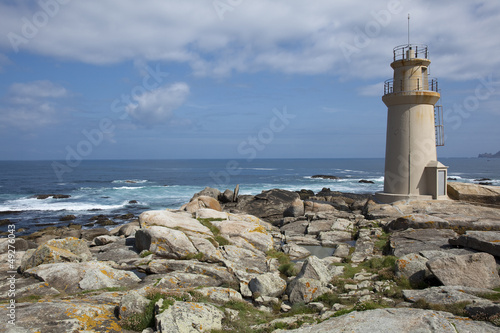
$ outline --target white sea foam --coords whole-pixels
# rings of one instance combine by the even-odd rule
[[[134,190],[146,188],[143,186],[134,187],[128,186],[123,186],[121,187],[113,187],[114,190]]]
[[[113,180],[112,183],[122,183],[135,184],[135,183],[139,184],[143,184],[148,182],[148,180],[141,180],[133,179],[130,179],[126,180]]]
[[[85,211],[97,209],[104,210],[111,210],[123,208],[128,202],[117,204],[112,204],[108,205],[96,203],[86,202],[58,201],[48,199],[42,200],[34,198],[23,198],[21,199],[5,201],[3,205],[0,205],[0,211],[76,211]]]

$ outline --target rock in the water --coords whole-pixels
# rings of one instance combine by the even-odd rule
[[[60,194],[39,194],[34,196],[36,197],[34,198],[41,199],[45,199],[49,198],[58,199],[64,199],[72,197],[70,195]]]
[[[22,260],[20,270],[22,272],[39,265],[62,262],[79,262],[89,260],[92,256],[84,240],[73,238],[66,238],[64,239],[57,239],[51,240],[46,243],[41,245],[36,249],[28,250]]]
[[[487,288],[491,289],[500,286],[500,278],[497,269],[495,259],[492,255],[485,253],[477,253],[469,255],[462,255],[451,257],[431,260],[427,262],[427,266],[435,277],[444,285],[454,285],[481,288]]]
[[[450,244],[456,246],[460,246],[488,253],[496,257],[500,257],[500,232],[496,231],[466,231],[465,235],[462,235],[457,238],[448,240]]]
[[[156,316],[156,330],[160,332],[177,333],[190,333],[209,332],[212,330],[222,330],[222,320],[225,314],[214,306],[209,304],[188,302],[176,302],[162,313]]]
[[[253,278],[249,282],[249,287],[251,292],[255,295],[273,297],[278,297],[282,295],[285,291],[287,285],[285,280],[281,279],[277,274],[271,273],[265,273]]]
[[[477,333],[491,333],[498,332],[498,328],[489,323],[466,320],[446,312],[407,308],[387,308],[357,312],[353,312],[334,318],[325,321],[319,324],[309,326],[293,330],[281,330],[275,332],[286,333],[324,333],[347,332],[363,333],[367,332],[374,333],[385,333],[389,332],[406,333],[429,332],[452,333],[460,332]]]
[[[340,179],[340,177],[332,175],[314,175],[310,177],[312,178],[316,178],[325,179],[336,180]]]

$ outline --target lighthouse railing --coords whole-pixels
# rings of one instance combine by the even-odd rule
[[[403,92],[424,91],[431,91],[438,92],[438,80],[435,78],[431,78],[424,80],[417,78],[415,79],[405,79],[396,81],[396,82],[392,79],[386,80],[384,83],[384,95],[395,93]]]
[[[423,59],[428,59],[428,46],[423,44],[407,44],[398,46],[393,49],[393,55],[394,61],[401,60],[406,60],[418,58]]]

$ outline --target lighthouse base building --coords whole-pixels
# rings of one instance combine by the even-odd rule
[[[383,101],[388,108],[385,165],[384,192],[375,194],[378,202],[389,203],[402,200],[423,199],[447,199],[447,167],[437,161],[436,145],[442,145],[442,127],[440,109],[436,104],[440,98],[437,80],[429,78],[428,69],[430,62],[428,58],[427,45],[410,45],[397,46],[394,50],[394,60],[391,65],[394,71],[394,78],[385,82]]]

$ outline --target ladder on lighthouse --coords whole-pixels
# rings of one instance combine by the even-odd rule
[[[434,108],[435,128],[436,146],[443,146],[445,145],[444,138],[444,134],[443,113],[443,109],[442,105],[436,105]]]

